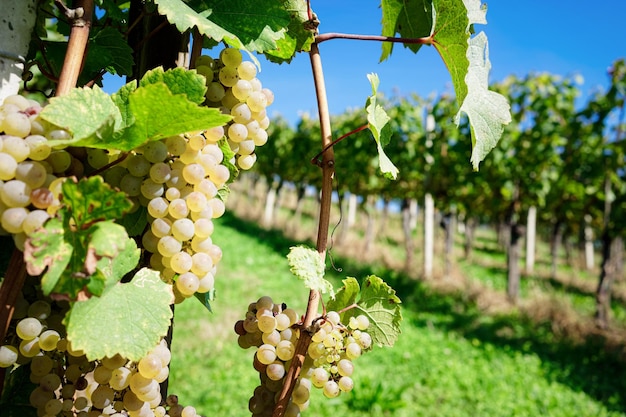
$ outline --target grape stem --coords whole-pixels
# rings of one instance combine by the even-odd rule
[[[309,54],[316,93],[321,131],[322,160],[320,165],[322,169],[322,181],[319,220],[316,248],[321,258],[325,259],[328,239],[332,190],[332,182],[334,175],[334,156],[332,135],[329,110],[320,54],[317,43],[313,43]],[[309,329],[314,319],[319,316],[318,311],[321,296],[318,290],[310,290],[306,313],[303,322],[303,326],[294,357],[285,377],[285,381],[273,411],[273,417],[283,417],[296,382],[301,370],[312,335]]]
[[[328,40],[337,39],[367,40],[372,41],[387,42],[409,44],[415,44],[432,45],[434,42],[433,35],[421,38],[405,38],[374,35],[363,35],[357,34],[337,33],[334,32],[330,33],[326,33],[315,36],[315,42],[318,44]]]

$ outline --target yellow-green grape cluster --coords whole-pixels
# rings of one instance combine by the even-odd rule
[[[371,348],[372,342],[371,336],[365,331],[369,326],[369,319],[364,315],[350,317],[347,327],[340,323],[339,313],[331,311],[325,317],[325,321],[313,335],[307,352],[312,361],[307,361],[303,370],[303,376],[309,377],[312,385],[323,390],[325,396],[331,398],[337,397],[341,392],[350,392],[353,387],[353,381],[351,377],[354,367],[352,361],[360,356],[362,352]]]
[[[225,48],[221,52],[218,60],[205,55],[198,58],[196,62],[196,69],[198,73],[206,77],[207,87],[206,98],[208,106],[221,108],[222,112],[233,116],[233,120],[225,126],[211,130],[211,135],[217,140],[226,137],[232,151],[236,154],[235,163],[242,170],[249,170],[256,161],[255,147],[264,145],[268,139],[267,129],[270,123],[265,108],[273,103],[274,96],[270,89],[263,88],[261,81],[256,77],[257,71],[255,64],[249,61],[243,61],[241,52],[234,48]]]
[[[91,361],[80,351],[73,349],[66,337],[62,320],[68,304],[38,300],[30,304],[21,296],[17,301],[13,320],[7,338],[10,343],[0,346],[0,367],[7,368],[26,365],[30,366],[30,380],[35,386],[29,397],[30,403],[41,416],[75,416],[108,415],[116,417],[193,417],[197,415],[194,407],[180,405],[174,395],[165,399],[161,397],[160,383],[168,379],[171,354],[166,342],[162,340],[145,356],[137,362],[130,361],[119,355]]]
[[[18,95],[6,97],[0,109],[0,233],[13,235],[17,247],[23,251],[25,238],[43,224],[55,212],[60,202],[55,196],[60,190],[61,179],[57,177],[73,174],[75,170],[79,170],[80,162],[67,151],[51,149],[47,140],[66,138],[70,136],[66,131],[57,129],[37,118],[42,108],[38,103]]]
[[[150,253],[150,266],[160,272],[166,282],[173,282],[177,303],[197,293],[205,293],[213,289],[216,266],[222,258],[222,250],[210,239],[214,229],[213,219],[223,215],[225,206],[217,191],[230,179],[230,172],[223,162],[224,155],[217,144],[208,140],[202,132],[169,137],[163,140],[150,142],[127,155],[111,155],[101,149],[87,149],[87,159],[91,169],[105,169],[102,173],[104,180],[112,186],[120,189],[140,205],[147,207],[149,227],[142,237],[143,248]]]
[[[271,416],[277,395],[283,387],[286,372],[295,353],[296,346],[300,331],[292,327],[298,320],[297,312],[281,304],[275,304],[270,297],[264,296],[249,305],[245,319],[238,321],[235,325],[235,331],[239,336],[238,340],[241,347],[245,349],[253,346],[257,347],[253,363],[260,376],[260,384],[255,390],[249,401],[249,409],[253,416]]]

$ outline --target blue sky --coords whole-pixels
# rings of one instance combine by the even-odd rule
[[[587,0],[493,0],[488,2],[487,25],[476,26],[477,31],[484,30],[489,38],[490,57],[492,65],[491,81],[498,81],[510,74],[524,76],[530,72],[546,71],[563,75],[581,74],[586,82],[580,87],[584,94],[607,84],[606,70],[615,59],[626,56],[626,0],[601,0],[594,2]],[[340,113],[349,107],[362,106],[371,90],[366,75],[372,72],[378,73],[381,81],[380,90],[389,96],[395,92],[405,95],[413,93],[425,96],[451,90],[450,76],[436,50],[431,47],[424,47],[415,55],[397,44],[389,60],[379,64],[380,44],[376,42],[345,40],[331,40],[320,45],[331,113]],[[308,54],[300,54],[290,64],[277,65],[262,60],[262,70],[258,78],[275,93],[275,102],[268,110],[271,115],[279,113],[294,123],[302,111],[317,115],[314,91]],[[321,21],[320,32],[339,32],[380,35],[381,12],[378,6],[379,1],[349,0],[311,0],[312,6]]]

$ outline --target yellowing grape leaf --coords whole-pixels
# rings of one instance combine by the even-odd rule
[[[470,64],[465,80],[468,88],[468,93],[460,108],[455,120],[458,125],[461,112],[467,113],[472,133],[472,149],[471,162],[476,171],[480,163],[497,144],[504,130],[504,125],[511,122],[510,106],[506,98],[500,94],[488,89],[488,74],[491,67],[488,54],[487,38],[483,31],[469,40],[468,56]]]
[[[41,285],[44,294],[75,301],[81,292],[90,291],[85,295],[100,295],[107,287],[116,283],[128,272],[136,266],[139,260],[139,250],[133,240],[129,238],[124,228],[113,221],[121,217],[133,206],[123,193],[112,190],[100,177],[95,176],[76,182],[67,179],[62,186],[62,205],[55,217],[46,222],[43,228],[35,232],[25,243],[24,258],[28,273],[35,276],[42,274]]]
[[[379,277],[373,275],[366,277],[361,288],[356,279],[351,277],[344,280],[344,286],[338,291],[334,301],[332,300],[327,303],[327,311],[339,311],[346,309],[341,315],[341,323],[348,323],[350,318],[363,314],[369,319],[370,325],[366,332],[370,334],[374,343],[380,346],[393,346],[401,331],[400,326],[402,317],[400,305],[401,301],[397,296],[394,290]]]
[[[93,297],[88,300],[74,303],[64,320],[67,330],[67,337],[74,349],[84,351],[89,361],[118,354],[133,361],[139,360],[149,352],[167,332],[173,315],[170,307],[173,297],[171,286],[161,280],[159,272],[143,267],[129,283],[118,283],[109,289],[100,297]]]
[[[467,114],[471,126],[473,147],[471,161],[474,169],[478,169],[479,164],[500,139],[504,125],[511,121],[510,108],[505,98],[499,94],[488,90],[488,78],[491,65],[488,56],[487,36],[482,32],[472,38],[473,24],[486,24],[486,6],[479,0],[434,0],[436,15],[436,22],[433,34],[433,44],[440,54],[451,75],[457,100],[460,105],[459,115],[462,112]]]
[[[303,280],[307,288],[318,291],[322,293],[330,293],[331,297],[334,297],[334,292],[332,284],[324,278],[325,266],[323,259],[317,251],[303,246],[290,247],[290,251],[287,256],[291,272],[299,278]]]

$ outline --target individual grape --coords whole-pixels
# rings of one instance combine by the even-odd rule
[[[53,150],[50,154],[45,160],[52,168],[53,173],[63,173],[68,170],[70,166],[72,161],[72,157],[67,151],[63,150]]]
[[[160,197],[151,200],[148,204],[147,208],[150,215],[155,218],[161,218],[165,217],[168,213],[169,207],[169,202],[164,198]]]
[[[255,149],[255,142],[251,139],[247,139],[242,141],[237,145],[239,145],[239,149],[238,154],[241,156],[249,155],[253,153]]]
[[[165,257],[170,257],[181,251],[182,245],[180,241],[171,236],[165,236],[160,238],[158,244],[158,252]]]
[[[206,293],[212,290],[214,287],[215,278],[213,273],[212,272],[208,272],[203,276],[199,279],[199,283],[196,292],[201,293]]]
[[[17,166],[15,173],[15,179],[21,181],[26,184],[32,189],[38,188],[44,185],[47,179],[47,171],[43,164],[39,162],[26,160],[19,163]]]
[[[359,344],[353,342],[346,345],[346,356],[350,359],[354,359],[358,358],[361,354],[361,348]]]
[[[201,164],[196,163],[192,163],[187,165],[183,168],[182,173],[183,177],[187,183],[194,185],[194,184],[198,184],[201,180],[205,178],[206,172],[204,168]]]
[[[222,216],[225,212],[225,206],[224,202],[220,199],[218,198],[214,198],[208,201],[208,203],[212,210],[212,217],[214,218],[218,218]],[[227,169],[226,172],[228,172]]]
[[[239,49],[233,48],[224,48],[220,53],[220,59],[226,67],[238,67],[242,62],[242,55]]]
[[[0,197],[3,203],[10,207],[27,207],[31,202],[30,196],[32,189],[24,182],[17,180],[12,180],[5,182],[0,190]]]
[[[21,112],[12,112],[7,114],[2,122],[2,126],[4,133],[8,135],[12,135],[20,137],[26,137],[30,133],[31,127],[30,121],[27,115]]]
[[[290,318],[286,315],[281,313],[275,316],[276,320],[276,326],[277,330],[281,331],[287,329],[291,324]]]
[[[252,62],[248,61],[243,61],[237,66],[238,75],[240,79],[249,81],[255,78],[257,74],[257,68]]]
[[[153,378],[157,376],[160,372],[163,366],[160,358],[156,355],[152,354],[148,354],[139,361],[138,366],[138,370],[140,374],[146,378]]]
[[[45,390],[54,391],[60,387],[61,383],[61,378],[57,374],[53,373],[49,373],[41,378],[39,383],[40,387]]]
[[[266,96],[263,92],[259,91],[252,91],[246,100],[247,105],[249,106],[250,110],[254,112],[258,112],[265,109],[268,105]]]
[[[120,182],[120,189],[130,197],[135,197],[140,195],[141,193],[142,177],[138,177],[133,175],[129,173],[123,176]]]
[[[165,193],[164,187],[162,183],[158,183],[150,179],[145,179],[141,184],[140,192],[142,196],[149,199],[153,199],[161,196]]]
[[[340,392],[340,389],[337,383],[333,380],[327,380],[323,386],[323,393],[326,397],[330,398],[334,398],[338,396]]]
[[[212,82],[208,84],[207,89],[205,95],[208,101],[216,103],[221,101],[224,97],[225,93],[225,89],[220,82]]]
[[[170,268],[175,272],[179,274],[183,274],[189,272],[193,264],[192,256],[187,253],[183,251],[184,252],[179,252],[173,255],[170,259]]]
[[[29,147],[29,159],[36,161],[42,161],[46,159],[51,153],[52,149],[48,143],[48,140],[44,136],[35,134],[36,135],[31,135],[25,138],[24,141]]]
[[[299,379],[298,384],[294,390],[292,394],[292,401],[298,405],[303,404],[309,399],[310,395],[310,389],[311,388],[301,382],[305,379]]]
[[[9,345],[2,345],[0,348],[0,368],[7,368],[14,365],[18,359],[18,349],[13,346]]]
[[[221,84],[225,87],[232,87],[236,84],[239,79],[238,76],[237,69],[234,67],[224,66],[226,67],[221,68],[218,75],[219,80]]]
[[[16,327],[16,333],[21,339],[26,341],[35,339],[41,333],[42,329],[42,325],[40,321],[36,318],[32,317],[28,317],[19,321]]]
[[[28,210],[23,207],[11,207],[3,211],[0,220],[0,224],[5,231],[14,234],[18,234],[23,232],[23,224],[29,214]]]
[[[276,354],[278,358],[285,362],[293,358],[295,351],[295,346],[291,341],[287,340],[281,340],[276,347]]]
[[[44,225],[44,224],[51,216],[44,210],[34,210],[29,212],[24,219],[22,225],[23,232],[27,235],[31,235],[35,231]]]
[[[277,381],[283,378],[286,372],[285,367],[283,363],[279,361],[275,361],[267,366],[266,371],[267,376],[273,381]]]
[[[274,346],[267,344],[262,344],[258,349],[256,355],[257,359],[264,365],[268,365],[272,363],[276,360],[277,356],[276,351]]]
[[[255,154],[251,154],[249,155],[244,155],[240,156],[237,160],[237,164],[239,168],[243,170],[247,170],[251,169],[254,165],[256,161],[257,158]]]
[[[159,238],[170,235],[172,226],[172,222],[166,218],[157,218],[152,221],[151,226],[151,230],[155,237]]]
[[[171,169],[169,165],[163,162],[157,162],[151,166],[149,173],[150,179],[156,183],[162,184],[167,182],[171,176]]]
[[[311,381],[315,387],[322,388],[329,379],[329,375],[327,371],[325,369],[321,368],[315,368],[311,376]]]
[[[151,141],[142,147],[143,156],[149,163],[154,164],[162,162],[167,158],[168,154],[168,148],[166,144],[162,141]]]
[[[111,371],[111,376],[109,381],[109,385],[114,389],[118,391],[121,391],[128,387],[130,383],[130,378],[132,374],[131,370],[123,366],[121,366]]]
[[[241,123],[234,123],[229,126],[228,131],[228,138],[234,142],[238,143],[246,139],[248,135],[247,127]]]
[[[109,163],[109,155],[107,151],[103,149],[89,148],[86,150],[87,158],[87,163],[93,168],[97,170],[103,167]]]
[[[199,286],[199,281],[198,277],[194,274],[190,272],[187,272],[180,275],[176,281],[176,287],[182,295],[186,296],[190,296],[194,294],[198,290]]]
[[[171,216],[175,219],[180,219],[185,218],[189,214],[189,210],[187,205],[184,199],[180,198],[175,199],[170,201],[168,208],[168,212],[170,216]]]
[[[1,152],[0,155],[0,180],[5,181],[15,178],[15,174],[17,169],[18,163],[14,157],[7,153]]]
[[[192,262],[191,271],[198,276],[202,277],[208,273],[212,270],[214,266],[212,258],[207,253],[198,252],[200,253],[195,253],[191,256]]]
[[[372,339],[369,333],[363,332],[358,340],[358,344],[360,345],[362,349],[368,349],[371,347],[372,343]]]
[[[42,332],[39,337],[39,344],[40,348],[44,351],[52,351],[56,349],[58,342],[61,338],[59,333],[55,330],[49,329]]]

